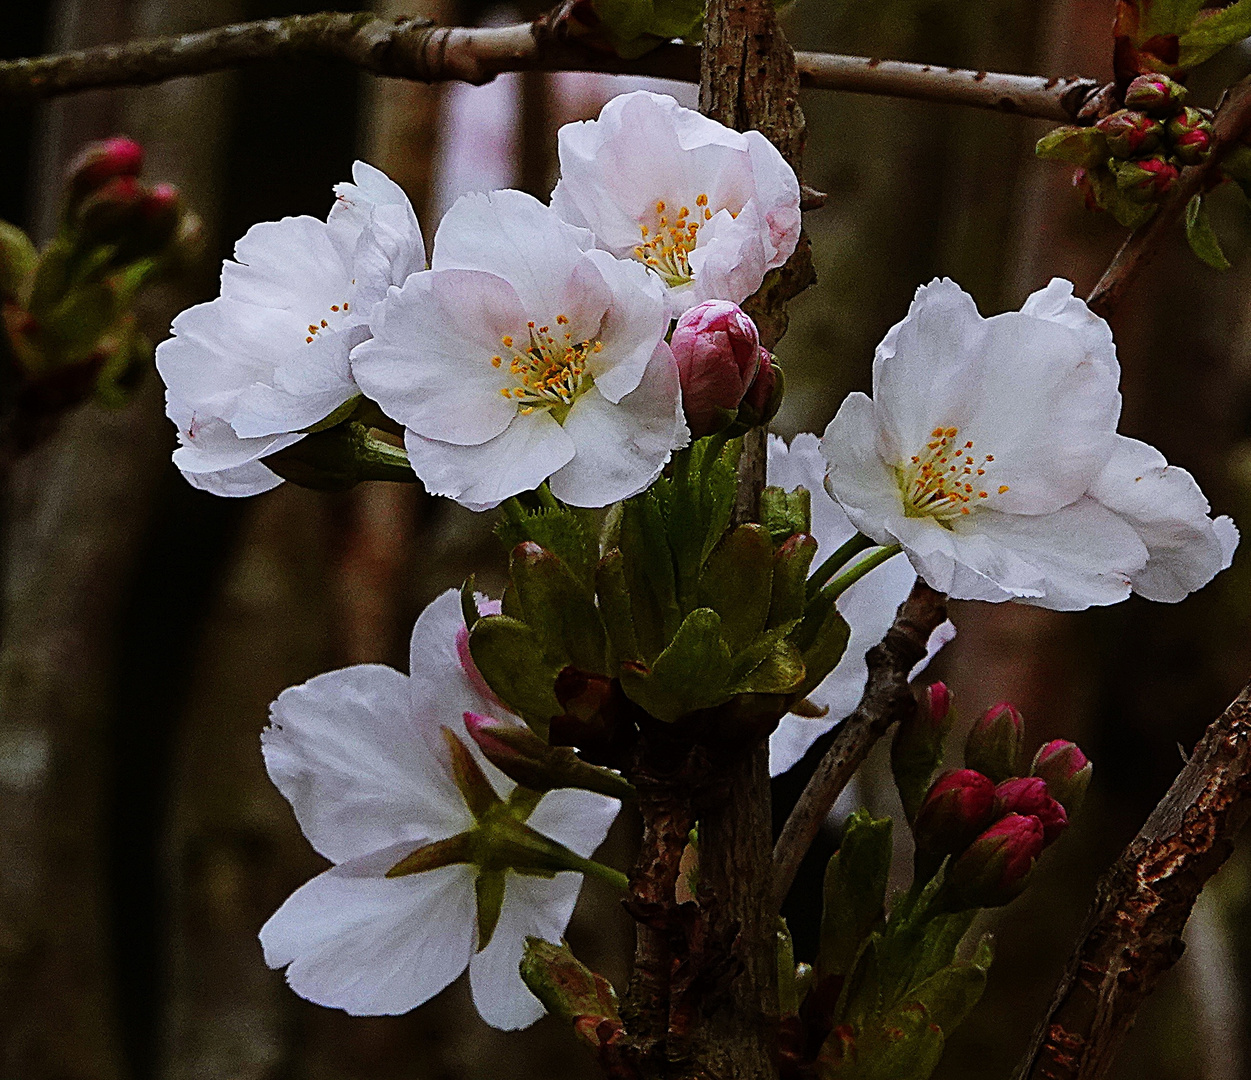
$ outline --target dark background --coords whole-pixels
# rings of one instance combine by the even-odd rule
[[[488,520],[406,486],[376,486],[333,496],[286,487],[252,500],[220,500],[192,490],[168,464],[173,438],[153,376],[122,411],[85,407],[11,474],[3,509],[5,572],[0,681],[0,1080],[152,1080],[159,1078],[518,1078],[593,1075],[589,1057],[551,1020],[519,1036],[492,1032],[475,1017],[462,984],[406,1018],[354,1019],[299,1001],[262,962],[255,931],[291,889],[321,868],[262,769],[258,740],[269,701],[284,687],[346,662],[385,661],[404,667],[408,631],[425,602],[475,569],[489,586],[503,570]],[[297,213],[321,214],[358,154],[385,168],[409,190],[429,238],[448,191],[447,146],[507,99],[517,111],[513,182],[545,197],[551,187],[557,123],[588,114],[625,83],[529,75],[490,90],[427,88],[364,78],[343,66],[307,61],[261,65],[142,90],[88,94],[0,115],[0,215],[48,238],[66,160],[87,140],[127,131],[149,147],[147,178],[177,182],[204,223],[206,253],[200,268],[147,300],[144,316],[156,341],[179,309],[214,295],[218,262],[251,223]],[[1180,767],[1180,756],[1251,674],[1246,557],[1183,605],[1127,604],[1074,616],[1010,606],[952,605],[960,635],[934,669],[952,684],[964,726],[992,701],[1009,697],[1025,711],[1033,740],[1076,738],[1096,762],[1095,786],[1078,823],[1044,861],[1026,897],[990,920],[999,955],[983,1005],[951,1041],[940,1078],[1006,1078],[1054,984],[1099,875],[1141,823]],[[829,193],[827,207],[806,217],[821,283],[794,303],[792,330],[778,349],[791,390],[777,430],[821,430],[847,391],[867,388],[872,349],[924,280],[949,274],[971,291],[986,314],[1014,306],[1056,274],[1088,291],[1122,236],[1114,224],[1082,213],[1062,167],[1034,161],[1030,148],[1047,124],[944,106],[808,92],[805,182]],[[1203,267],[1176,241],[1134,289],[1115,319],[1125,398],[1123,432],[1149,440],[1197,476],[1217,509],[1251,523],[1251,349],[1243,211],[1231,204],[1217,209],[1237,267],[1223,277]],[[786,23],[796,46],[1010,71],[1107,76],[1112,0],[837,0],[798,0]],[[1238,1080],[1247,1069],[1251,868],[1245,844],[1205,896],[1190,929],[1188,954],[1144,1013],[1118,1065],[1118,1078]],[[60,0],[4,5],[0,52],[17,56],[312,9],[232,0]],[[581,956],[620,983],[627,970],[630,924],[606,890],[589,885],[569,934]],[[813,951],[822,841],[788,911],[801,956]],[[378,9],[473,23],[486,12],[432,0]],[[892,807],[880,753],[872,758],[859,789],[876,810]],[[793,801],[815,757],[775,785],[779,812]],[[609,841],[608,861],[629,864],[628,820]],[[1242,73],[1237,54],[1205,77],[1212,88]]]

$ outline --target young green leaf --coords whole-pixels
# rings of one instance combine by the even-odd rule
[[[1218,270],[1227,270],[1231,265],[1222,250],[1212,225],[1201,193],[1193,196],[1187,205],[1185,217],[1186,235],[1192,251],[1205,263]]]

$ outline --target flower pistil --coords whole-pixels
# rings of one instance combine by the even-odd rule
[[[533,320],[527,323],[528,343],[519,348],[512,334],[501,337],[504,352],[492,356],[491,364],[501,369],[507,356],[509,373],[514,379],[513,385],[501,386],[500,393],[507,398],[512,398],[522,405],[521,412],[528,415],[537,408],[568,407],[589,387],[591,379],[586,372],[587,358],[603,349],[603,342],[593,338],[574,343],[572,331],[564,331],[562,338],[557,336],[569,322],[569,318],[562,314],[556,317],[557,331],[554,335],[548,325],[538,326]]]
[[[974,441],[970,439],[960,444],[958,427],[936,427],[922,450],[896,469],[906,517],[932,517],[947,528],[957,516],[970,514],[972,506],[990,497],[985,478],[988,465],[994,462],[994,454],[988,454],[977,460],[973,455]],[[997,490],[1000,495],[1009,490],[1009,485],[1001,484]]]

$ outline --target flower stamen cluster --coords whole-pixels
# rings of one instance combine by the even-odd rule
[[[639,225],[642,242],[634,248],[635,257],[656,272],[669,288],[684,285],[693,280],[688,257],[698,244],[698,234],[702,223],[713,218],[707,194],[701,193],[695,199],[697,211],[693,219],[689,207],[681,205],[675,220],[671,222],[667,215],[667,205],[664,200],[658,200],[654,206],[658,221],[654,232],[645,222]]]
[[[989,491],[980,489],[987,464],[994,462],[994,455],[986,455],[979,462],[969,453],[975,446],[974,440],[967,440],[961,447],[956,444],[959,427],[936,427],[931,433],[931,438],[920,453],[911,457],[909,463],[899,470],[899,480],[906,515],[912,517],[932,517],[944,525],[956,516],[970,514],[970,505],[990,497]],[[1001,495],[1011,489],[1009,485],[1000,484],[998,490]]]
[[[528,416],[537,407],[570,406],[587,387],[586,363],[589,357],[604,350],[600,339],[588,339],[574,343],[572,331],[565,331],[562,340],[553,335],[548,325],[539,326],[532,320],[527,323],[528,345],[521,349],[516,348],[513,335],[503,335],[501,340],[502,347],[512,353],[508,369],[517,385],[506,385],[500,389],[501,396],[514,399],[522,404],[521,413]],[[490,361],[495,368],[502,368],[505,355],[495,354]],[[557,326],[566,326],[571,321],[565,314],[556,317]]]

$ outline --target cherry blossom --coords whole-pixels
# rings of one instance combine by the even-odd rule
[[[583,876],[565,868],[580,865],[603,840],[618,808],[616,801],[587,791],[560,789],[541,796],[517,787],[483,758],[464,729],[464,712],[510,718],[471,665],[458,593],[449,589],[426,608],[413,630],[409,675],[370,663],[331,672],[284,691],[271,707],[271,724],[262,737],[265,764],[313,847],[335,865],[296,890],[260,931],[267,964],[287,968],[287,981],[301,997],[357,1015],[396,1014],[410,1010],[437,994],[468,968],[476,1008],[488,1023],[503,1030],[525,1027],[545,1011],[521,980],[518,969],[527,935],[559,943],[574,907]],[[527,848],[556,861],[545,866],[519,866],[507,843],[519,835]]]
[[[737,132],[660,94],[638,91],[608,101],[597,120],[564,125],[558,135],[561,176],[552,196],[552,207],[570,223],[592,230],[599,246],[619,257],[636,259],[653,270],[666,287],[673,316],[708,298],[740,302],[758,289],[767,271],[782,265],[794,250],[800,233],[800,191],[797,177],[775,147],[758,131]]]

